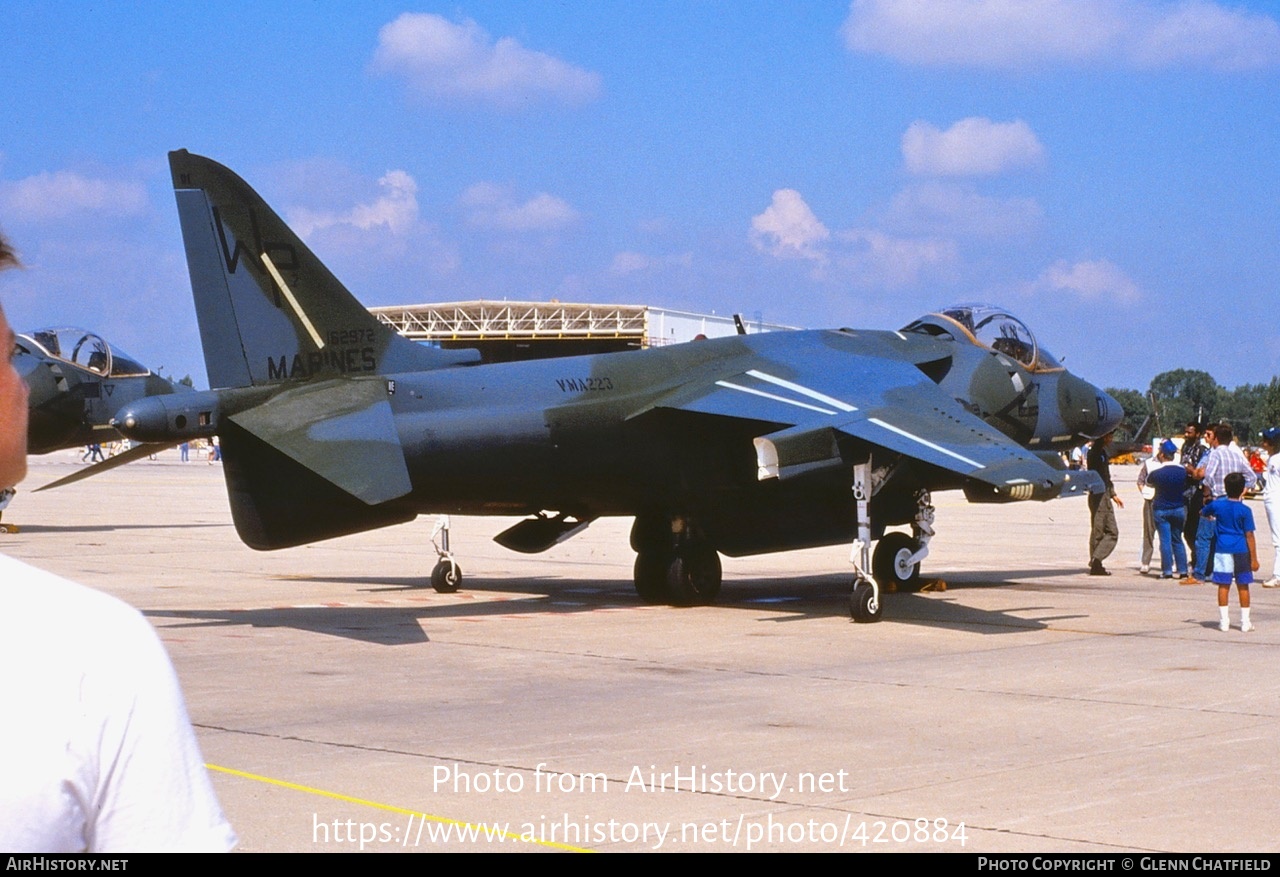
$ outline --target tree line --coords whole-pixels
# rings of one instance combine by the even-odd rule
[[[1273,377],[1269,383],[1244,384],[1231,391],[1219,385],[1206,371],[1178,369],[1156,375],[1145,394],[1134,389],[1106,388],[1107,392],[1124,407],[1125,417],[1117,431],[1120,440],[1132,440],[1149,415],[1154,419],[1144,438],[1149,441],[1152,436],[1166,437],[1182,434],[1184,426],[1189,422],[1213,423],[1224,422],[1230,425],[1242,444],[1257,444],[1262,430],[1280,424],[1280,377]]]

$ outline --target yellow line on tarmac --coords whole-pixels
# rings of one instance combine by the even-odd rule
[[[466,822],[428,814],[418,811],[359,798],[325,790],[212,764],[204,765],[209,770],[344,802],[365,806],[402,815],[413,816],[441,824],[454,825],[467,829],[474,828],[485,835],[486,826],[475,826]],[[494,831],[491,827],[486,830],[493,835],[500,835],[504,838],[551,848],[575,852],[588,853],[595,851],[556,842],[524,837],[515,833]]]

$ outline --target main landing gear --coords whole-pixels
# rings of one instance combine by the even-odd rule
[[[705,605],[714,602],[720,590],[722,571],[719,555],[707,540],[686,517],[676,516],[669,519],[642,516],[637,518],[632,530],[631,543],[637,554],[634,570],[635,589],[642,601],[649,604],[669,604],[679,606]]]
[[[449,535],[450,520],[448,515],[440,515],[432,534],[432,543],[440,559],[433,569],[431,576],[431,585],[438,593],[454,593],[459,590],[462,579],[462,572],[450,550]]]

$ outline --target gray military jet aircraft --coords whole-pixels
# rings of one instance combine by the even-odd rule
[[[18,335],[12,362],[27,385],[29,393],[28,450],[35,455],[63,449],[118,439],[118,434],[110,422],[121,406],[143,397],[189,391],[187,387],[175,384],[153,372],[94,333],[79,329],[58,328]]]
[[[1012,314],[982,305],[942,309],[896,331],[796,331],[730,337],[633,352],[479,366],[473,353],[420,347],[377,322],[253,190],[230,170],[208,159],[178,150],[169,158],[212,391],[140,400],[120,411],[115,424],[128,437],[157,442],[220,434],[233,519],[242,540],[255,549],[275,549],[408,521],[422,513],[530,516],[495,538],[515,551],[541,552],[602,516],[634,516],[635,586],[642,600],[684,605],[711,602],[720,590],[720,553],[736,556],[855,541],[854,619],[879,620],[883,587],[915,585],[933,528],[932,491],[959,488],[973,501],[1043,500],[1099,488],[1096,474],[1066,471],[1056,451],[1110,431],[1123,412],[1105,392],[1066,371]],[[438,590],[456,590],[461,573],[448,548],[431,579]],[[908,524],[912,533],[883,531]]]

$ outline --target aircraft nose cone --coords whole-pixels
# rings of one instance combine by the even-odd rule
[[[1096,438],[1113,430],[1125,416],[1122,406],[1106,392],[1088,382],[1068,373],[1064,374],[1058,386],[1059,412],[1063,422],[1073,435],[1086,438]]]
[[[1112,397],[1103,390],[1097,389],[1096,394],[1096,401],[1098,412],[1098,422],[1094,436],[1104,435],[1115,429],[1120,423],[1124,416],[1124,411],[1121,405]]]

